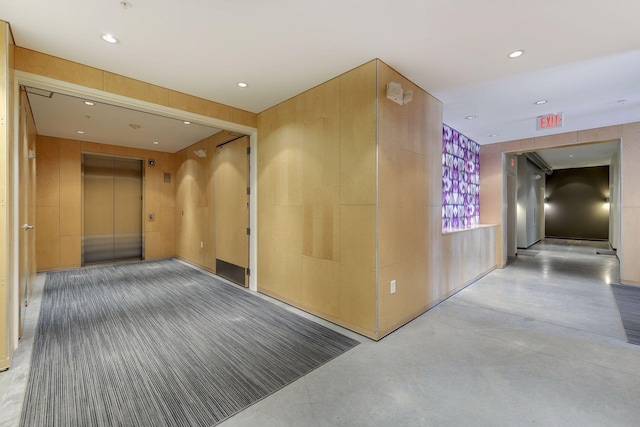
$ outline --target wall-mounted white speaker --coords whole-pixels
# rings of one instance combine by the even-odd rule
[[[404,101],[404,93],[401,84],[396,82],[388,82],[386,88],[386,94],[387,98],[400,105],[403,105]]]

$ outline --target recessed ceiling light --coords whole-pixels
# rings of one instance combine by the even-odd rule
[[[477,118],[477,116],[475,115],[469,115],[465,117],[468,120],[472,120]]]
[[[548,102],[547,100],[537,100],[539,101],[535,101],[535,105],[540,105],[544,104]]]
[[[512,58],[517,58],[523,55],[524,54],[524,50],[515,50],[508,54],[508,57],[514,59]]]
[[[245,82],[238,82],[237,84],[239,87],[244,88],[248,87],[248,84]]]
[[[108,33],[106,34],[102,34],[101,38],[106,42],[113,44],[114,44],[118,43],[118,39],[114,36],[112,34],[108,34]]]
[[[496,137],[500,135],[496,133],[495,133],[491,134],[490,133],[489,137]]]
[[[572,154],[570,154],[569,157],[572,158],[575,156]]]
[[[79,134],[84,134],[85,132],[81,130],[77,130],[76,133]]]
[[[94,102],[88,101],[84,101],[84,104],[88,106],[94,106],[95,104]]]
[[[189,121],[184,121],[182,122],[186,125],[190,125],[192,123]]]
[[[158,145],[160,143],[157,141],[153,141],[154,146],[155,145]]]

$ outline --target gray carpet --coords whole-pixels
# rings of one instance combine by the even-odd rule
[[[208,275],[174,260],[159,261],[49,273],[45,284],[30,373],[21,418],[21,426],[212,426],[252,404],[355,346],[358,342],[236,287],[220,282]]]
[[[626,334],[628,342],[632,344],[640,345],[640,286],[633,286],[616,284],[612,284],[611,286]]]

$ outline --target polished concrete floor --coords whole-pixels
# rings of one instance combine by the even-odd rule
[[[616,256],[596,254],[597,248],[607,248],[598,243],[557,240],[548,240],[527,250],[520,250],[519,255],[508,267],[493,272],[377,343],[365,339],[326,322],[321,322],[361,341],[359,346],[222,423],[222,427],[249,426],[636,426],[640,425],[640,346],[628,345],[609,284],[618,282],[619,266]],[[0,375],[0,426],[16,426],[20,407],[20,392],[28,364],[29,351],[21,350],[14,360],[16,367]]]

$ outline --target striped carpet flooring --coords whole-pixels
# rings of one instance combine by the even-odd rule
[[[236,287],[223,283],[208,275],[174,260],[158,261],[49,273],[46,280],[31,366],[21,419],[21,426],[212,426],[252,404],[355,346],[358,342]]]
[[[626,285],[612,284],[612,289],[621,318],[627,337],[628,342],[636,345],[640,345],[640,286],[630,286]]]

